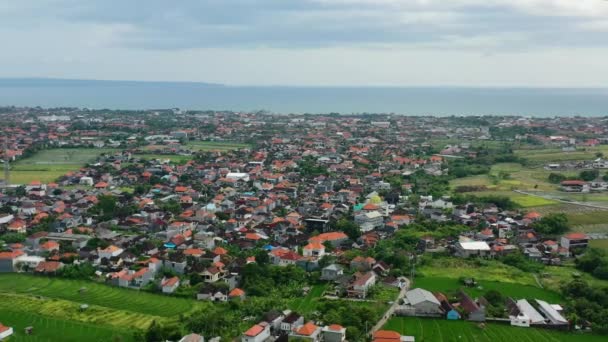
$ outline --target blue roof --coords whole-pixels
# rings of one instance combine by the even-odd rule
[[[177,246],[173,243],[169,242],[170,243],[166,243],[165,242],[164,247],[169,248],[174,248]]]
[[[275,247],[271,245],[267,245],[263,247],[265,250],[269,250],[269,251],[274,249]]]

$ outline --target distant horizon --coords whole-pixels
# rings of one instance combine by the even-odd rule
[[[584,90],[608,90],[608,85],[604,86],[575,86],[559,85],[549,86],[527,85],[502,85],[498,84],[478,85],[469,85],[463,84],[459,85],[443,84],[424,85],[406,84],[380,84],[358,85],[339,84],[333,85],[287,84],[245,84],[221,83],[192,80],[155,80],[133,79],[112,79],[47,77],[43,76],[21,77],[6,77],[0,76],[0,86],[3,86],[2,82],[44,81],[55,82],[96,82],[105,83],[164,84],[191,84],[222,87],[235,87],[270,88],[274,87],[291,88],[352,88],[356,89],[373,88],[402,88],[423,89],[427,88],[464,89],[529,89]]]
[[[331,113],[352,114],[369,113],[425,116],[513,115],[543,117],[566,116],[608,116],[608,88],[570,88],[454,86],[310,86],[229,85],[199,82],[106,80],[45,78],[0,78],[0,105],[10,106],[75,107],[96,109],[139,110],[154,108],[179,108],[191,110],[241,111],[245,112],[266,111],[283,114],[324,114]]]

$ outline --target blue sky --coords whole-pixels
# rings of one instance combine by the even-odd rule
[[[198,81],[242,85],[428,85],[501,86],[606,86],[608,82],[608,0],[236,0],[129,1],[125,0],[20,0],[0,2],[0,37],[3,47],[0,56],[0,77],[48,77],[144,80]]]

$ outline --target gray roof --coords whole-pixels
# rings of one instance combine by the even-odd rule
[[[330,270],[339,271],[343,269],[342,267],[336,264],[332,264],[327,266],[323,269],[328,270]]]
[[[437,305],[440,305],[440,303],[434,295],[430,292],[421,288],[417,288],[406,292],[406,297],[408,301],[411,305],[415,305],[427,301],[431,302]]]
[[[530,318],[532,324],[533,323],[544,323],[545,319],[544,318],[527,300],[523,299],[517,301],[517,307],[519,308],[520,312],[524,314]]]
[[[559,312],[548,303],[544,301],[536,299],[537,304],[538,302],[539,308],[552,323],[557,324],[567,324],[568,322]]]

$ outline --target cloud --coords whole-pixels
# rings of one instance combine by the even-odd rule
[[[0,7],[0,19],[20,18],[20,25],[58,21],[123,27],[114,33],[114,39],[104,39],[105,44],[150,49],[235,48],[277,47],[281,48],[346,47],[424,45],[457,48],[476,47],[472,42],[487,43],[488,48],[513,50],[559,46],[587,46],[608,45],[608,40],[600,38],[603,19],[608,19],[608,1],[600,0],[336,0],[312,0],[296,1],[274,0],[238,0],[206,1],[184,0],[171,4],[161,0],[149,0],[144,3],[120,0],[88,1],[66,0],[42,0],[33,2],[25,0],[19,17],[20,5],[11,4]],[[39,12],[28,21],[24,14]],[[463,45],[458,42],[470,41]]]

